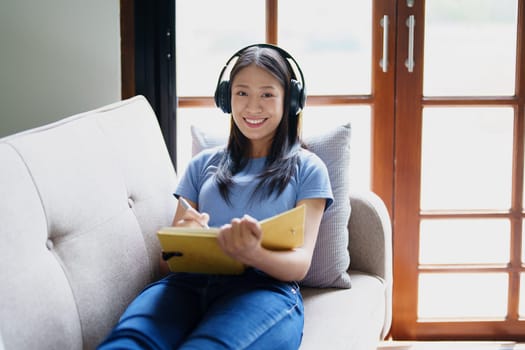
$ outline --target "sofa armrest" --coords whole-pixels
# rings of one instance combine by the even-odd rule
[[[349,248],[351,259],[350,270],[356,270],[376,275],[386,280],[391,278],[392,270],[392,250],[391,223],[388,212],[383,202],[377,195],[372,192],[351,193],[350,198],[352,210],[348,226],[349,230]]]
[[[390,217],[387,209],[382,199],[373,192],[367,191],[368,192],[351,193],[350,198],[352,210],[348,226],[349,230],[349,248],[351,260],[350,265],[350,270],[359,271],[374,275],[383,280],[385,284],[386,300],[386,315],[382,336],[385,337],[390,329],[392,314],[392,287],[393,283],[392,266],[392,229]]]

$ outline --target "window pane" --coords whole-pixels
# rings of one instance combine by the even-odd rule
[[[337,126],[346,124],[350,122],[351,126],[351,185],[352,189],[370,189],[371,145],[371,111],[369,106],[331,106],[329,107],[307,107],[304,112],[303,129],[303,137],[314,134],[318,134]]]
[[[514,95],[516,60],[517,6],[517,0],[427,0],[425,4],[426,8],[425,38],[424,91],[424,95]]]
[[[465,273],[451,274],[431,274],[427,273],[419,275],[418,318],[423,319],[453,319],[459,321],[467,321],[471,319],[504,319],[507,312],[508,275],[500,273],[469,274]]]
[[[246,1],[240,0],[219,1],[213,0],[177,0],[176,5],[176,36],[177,92],[178,96],[213,96],[219,74],[227,59],[239,49],[252,43],[265,42],[265,0]]]
[[[513,110],[509,108],[424,108],[423,113],[421,199],[422,210],[435,209],[494,209],[509,210],[511,202],[511,183],[513,127]]]
[[[520,301],[519,318],[521,319],[525,319],[525,273],[522,273],[520,276]]]
[[[370,94],[371,88],[371,75],[372,1],[352,0],[335,0],[313,1],[288,0],[279,2],[279,35],[279,44],[290,51],[300,64],[304,74],[308,91],[311,95],[322,94],[336,95],[347,94]]]
[[[499,263],[504,264],[510,262],[510,221],[502,219],[486,219],[482,220],[466,219],[441,219],[437,220],[425,220],[421,221],[420,238],[420,264],[486,264]]]
[[[522,255],[521,256],[521,260],[522,266],[525,266],[525,221],[522,220],[522,247],[521,251]]]

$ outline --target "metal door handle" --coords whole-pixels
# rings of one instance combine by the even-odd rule
[[[408,69],[409,72],[413,72],[414,64],[415,66],[414,57],[414,34],[415,20],[414,15],[410,15],[406,20],[406,24],[409,30],[408,37],[408,57],[406,61],[405,60],[405,65]]]
[[[388,71],[388,39],[389,29],[388,31],[389,23],[389,19],[388,15],[384,15],[380,22],[380,24],[383,28],[383,56],[380,61],[380,65],[382,69],[383,73]]]

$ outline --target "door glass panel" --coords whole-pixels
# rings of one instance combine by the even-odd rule
[[[520,319],[525,319],[525,273],[521,273],[523,274],[520,274],[520,304],[519,315]]]
[[[265,0],[252,1],[234,0],[225,1],[207,0],[188,0],[184,1],[176,1],[176,64],[177,96],[213,96],[220,71],[229,57],[242,47],[265,40]]]
[[[318,135],[332,129],[337,126],[351,123],[351,139],[350,150],[351,154],[350,167],[351,165],[350,174],[351,187],[357,189],[370,189],[371,167],[371,110],[369,106],[342,106],[316,107],[312,106],[305,109],[303,124],[303,136],[305,139],[309,135]]]
[[[522,220],[522,239],[521,258],[521,262],[522,266],[525,266],[525,221]]]
[[[513,121],[513,110],[509,108],[424,108],[423,113],[421,182],[421,210],[446,209],[490,209],[509,210],[511,202]]]
[[[505,219],[441,219],[437,220],[422,220],[420,230],[420,264],[504,264],[510,262],[510,221]]]
[[[507,311],[508,275],[503,273],[460,273],[450,274],[424,273],[419,276],[418,318],[423,320],[427,319],[467,321],[474,319],[504,319]]]
[[[426,11],[425,15],[424,76],[424,95],[443,95],[447,96],[462,95],[514,95],[515,86],[517,16],[517,0],[426,0],[425,5]]]
[[[278,26],[279,44],[291,52],[300,64],[305,76],[307,89],[310,94],[337,95],[362,94],[371,94],[371,84],[372,1],[352,0],[347,1],[333,0],[315,1],[287,0],[278,2],[279,20]]]

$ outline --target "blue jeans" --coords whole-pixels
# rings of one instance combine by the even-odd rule
[[[113,330],[98,349],[220,349],[297,349],[301,343],[304,320],[303,305],[297,282],[281,282],[253,269],[249,269],[241,276],[228,276],[189,274],[173,274],[147,287],[128,307]]]

